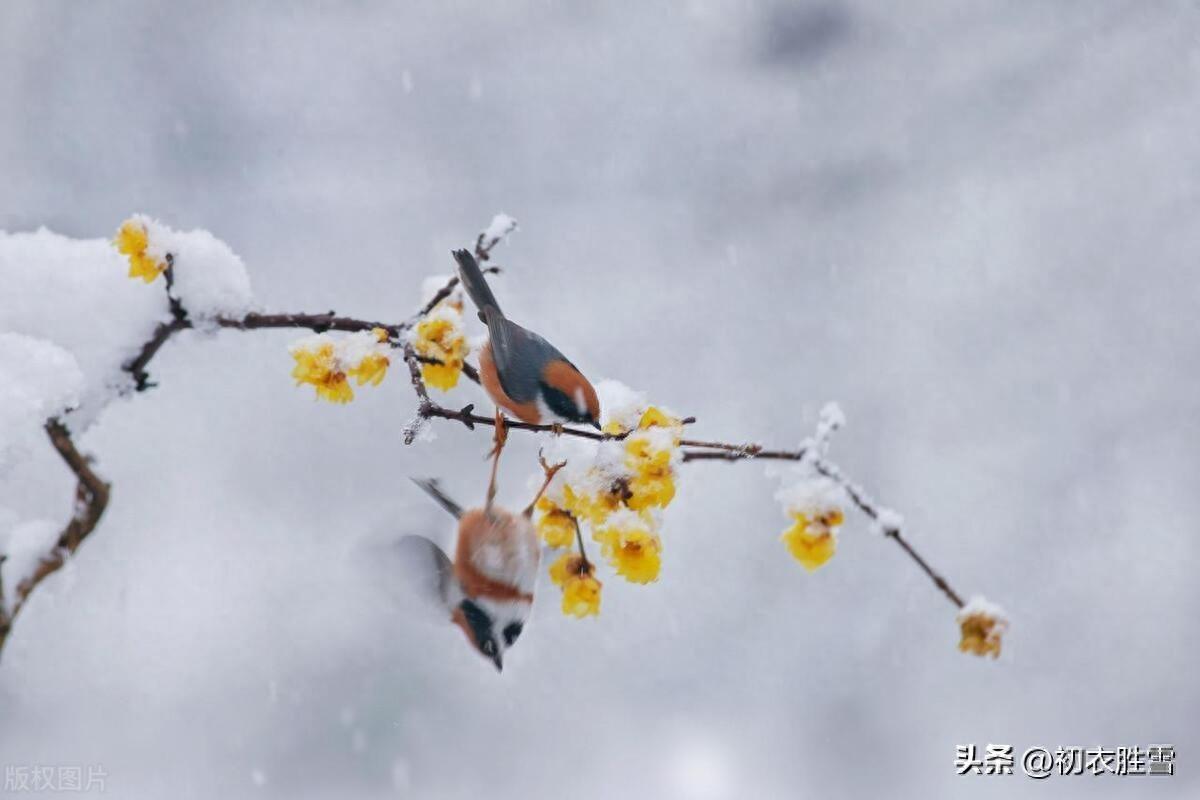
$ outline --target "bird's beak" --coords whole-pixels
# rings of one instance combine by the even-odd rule
[[[498,653],[491,658],[498,672],[502,672],[503,668],[502,659],[501,655]]]

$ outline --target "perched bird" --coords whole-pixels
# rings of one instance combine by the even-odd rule
[[[534,506],[562,464],[550,466],[543,463],[547,478],[533,500],[523,512],[515,514],[494,505],[496,467],[504,439],[498,434],[487,498],[484,507],[465,510],[442,492],[435,480],[413,480],[458,521],[458,537],[453,561],[433,542],[422,536],[407,536],[399,542],[410,565],[409,575],[423,582],[423,588],[463,631],[472,646],[502,671],[504,653],[515,644],[531,611],[540,555],[540,547],[531,519]]]
[[[521,421],[533,424],[587,423],[599,429],[599,402],[594,387],[560,351],[540,336],[511,321],[504,316],[474,257],[467,250],[455,250],[454,254],[462,283],[478,310],[480,319],[488,326],[489,339],[480,356],[480,382],[497,406]]]

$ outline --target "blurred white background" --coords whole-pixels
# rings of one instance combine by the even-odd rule
[[[696,435],[791,445],[809,433],[822,403],[838,399],[851,421],[834,443],[834,459],[907,519],[914,543],[966,594],[981,592],[1008,608],[1014,623],[999,663],[959,655],[952,607],[899,551],[852,515],[835,560],[808,576],[776,540],[785,523],[761,464],[689,464],[666,520],[663,579],[645,588],[610,579],[598,620],[565,620],[549,585],[503,675],[393,594],[370,543],[408,532],[447,534],[447,520],[406,478],[434,474],[464,500],[483,496],[485,437],[441,424],[436,442],[405,448],[399,439],[415,404],[402,374],[339,408],[292,387],[287,332],[179,336],[152,365],[159,388],[114,405],[81,442],[115,486],[110,511],[69,569],[41,587],[18,621],[0,667],[0,764],[103,764],[111,797],[447,798],[1194,797],[1200,792],[1200,687],[1195,680],[1200,448],[1199,20],[1194,2],[637,3],[4,3],[0,18],[0,228],[105,237],[133,210],[215,232],[244,257],[263,307],[402,319],[414,309],[422,277],[452,270],[449,254],[501,210],[523,225],[496,258],[508,271],[495,285],[508,314],[547,335],[593,378],[614,377],[699,420]],[[1174,778],[955,776],[955,744],[1176,745]],[[0,503],[66,510],[72,482],[48,449],[0,487]],[[515,434],[503,465],[502,498],[524,501],[537,440]],[[485,402],[470,384],[447,403]]]

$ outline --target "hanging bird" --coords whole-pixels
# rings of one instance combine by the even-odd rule
[[[462,629],[472,647],[502,670],[504,653],[515,644],[531,611],[540,555],[540,547],[531,519],[535,504],[563,464],[552,466],[543,463],[545,482],[529,506],[517,515],[494,505],[496,471],[503,439],[498,432],[487,496],[484,507],[465,510],[442,492],[435,480],[413,480],[458,521],[458,537],[453,561],[433,542],[423,536],[406,536],[401,542],[415,578],[424,582],[426,591],[450,616],[450,620]]]
[[[479,312],[479,317],[488,326],[489,340],[480,355],[480,382],[497,407],[524,422],[534,424],[587,423],[600,430],[599,402],[594,387],[562,353],[539,335],[511,321],[504,316],[474,257],[466,250],[456,250],[453,254],[458,264],[460,279]]]

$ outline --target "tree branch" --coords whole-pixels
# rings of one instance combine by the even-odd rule
[[[474,413],[474,403],[455,411],[432,401],[421,373],[421,364],[442,363],[417,354],[404,334],[453,292],[460,279],[455,275],[408,320],[396,324],[336,315],[334,311],[322,313],[249,313],[241,317],[216,317],[216,327],[244,331],[266,329],[305,329],[320,333],[328,331],[353,332],[386,329],[391,346],[402,353],[418,403],[416,421],[405,429],[404,442],[411,445],[421,422],[433,418],[459,422],[472,431],[476,425],[495,426],[494,417]],[[91,468],[88,458],[78,452],[66,426],[54,417],[44,425],[52,444],[77,478],[75,511],[51,551],[43,556],[33,574],[23,578],[16,588],[13,608],[5,609],[0,585],[0,645],[2,649],[15,617],[32,591],[47,577],[57,571],[96,527],[107,506],[111,488]],[[847,479],[838,467],[808,446],[794,450],[768,449],[758,444],[739,444],[691,439],[681,439],[683,463],[697,461],[808,460],[818,473],[839,484],[855,507],[876,523],[885,536],[894,540],[952,603],[961,608],[964,601],[915,549],[902,534],[898,516],[878,506],[861,488]],[[165,279],[170,319],[159,324],[135,357],[122,367],[133,378],[135,390],[141,392],[155,385],[149,378],[148,366],[166,342],[181,331],[196,327],[183,304],[174,292],[174,258],[168,254]],[[630,432],[616,435],[557,425],[537,425],[514,420],[506,422],[509,429],[546,432],[598,441],[623,440]],[[502,238],[479,236],[475,248],[476,257],[482,264]],[[466,363],[461,370],[468,379],[479,384],[478,370]],[[587,565],[581,536],[576,523],[581,555]],[[485,273],[500,272],[499,266],[486,267]],[[683,424],[695,423],[695,417],[686,417]]]
[[[3,591],[0,586],[0,650],[2,650],[15,618],[30,594],[42,581],[62,567],[66,561],[96,527],[107,506],[110,495],[110,486],[95,473],[86,457],[78,451],[67,428],[57,419],[52,418],[44,425],[53,446],[77,479],[74,508],[71,516],[51,551],[42,557],[32,574],[22,577],[15,588],[15,601],[12,608],[5,608]]]
[[[910,558],[920,567],[942,593],[959,609],[965,605],[961,597],[938,572],[933,569],[904,536],[900,526],[885,512],[857,485],[845,477],[838,467],[822,457],[810,457],[811,449],[804,447],[794,450],[767,450],[756,444],[732,444],[685,440],[680,444],[694,448],[711,448],[707,450],[684,450],[683,462],[710,460],[731,462],[762,459],[800,461],[808,459],[818,473],[838,484],[857,509],[877,524],[883,535],[895,541]]]

